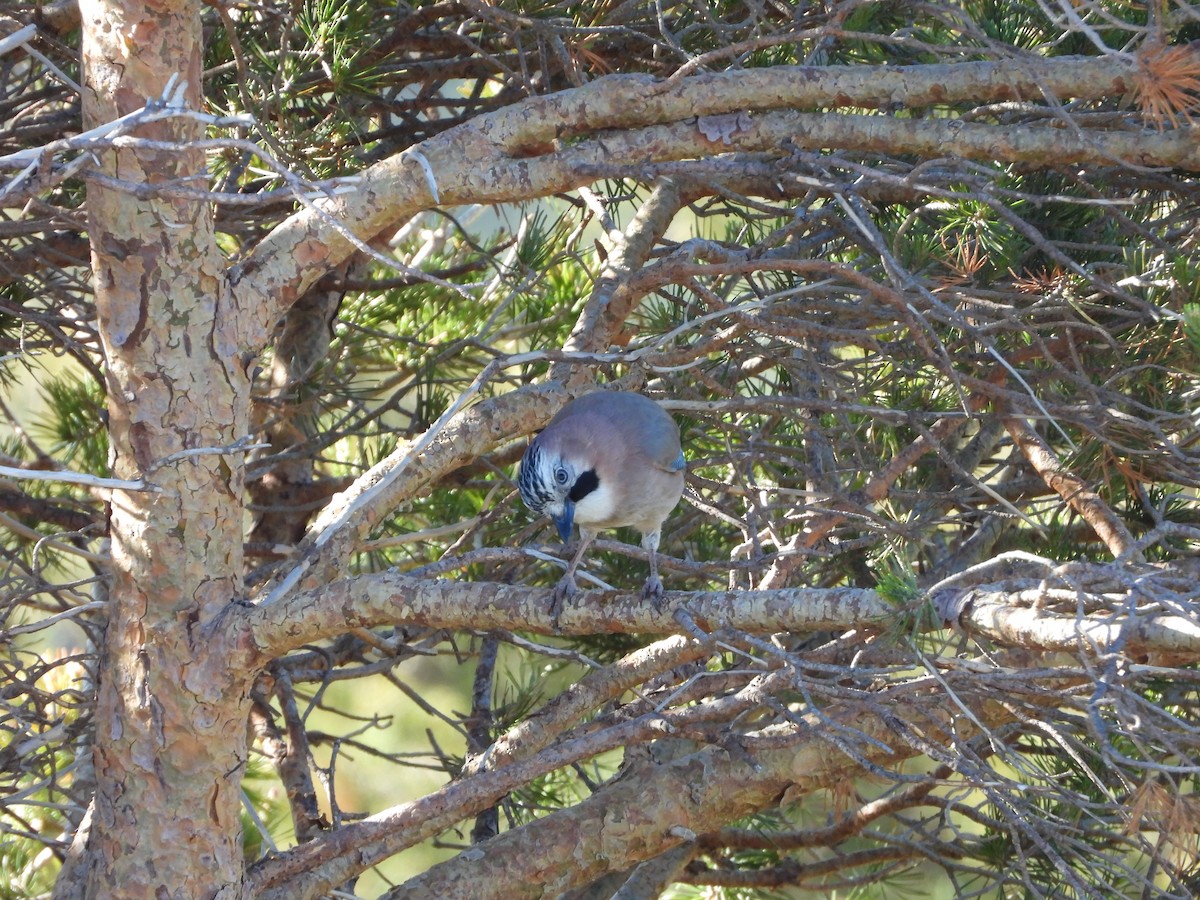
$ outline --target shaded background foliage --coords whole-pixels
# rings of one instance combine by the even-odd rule
[[[1186,170],[1034,160],[1019,164],[780,146],[775,153],[733,153],[716,140],[713,156],[674,163],[613,165],[589,190],[522,206],[430,210],[325,279],[279,324],[271,354],[257,363],[256,426],[265,445],[250,464],[249,584],[262,583],[327,499],[401,443],[421,436],[494,359],[515,358],[479,387],[486,398],[579,366],[664,400],[683,426],[690,487],[663,540],[669,589],[872,586],[907,611],[894,629],[777,638],[797,685],[755,714],[781,721],[874,692],[890,698],[920,674],[1037,702],[982,739],[926,748],[933,781],[887,771],[701,841],[680,881],[744,890],[912,888],[902,877],[918,860],[934,863],[961,897],[1011,890],[1034,896],[1191,896],[1196,887],[1196,660],[1024,652],[930,627],[915,600],[947,579],[1048,593],[1037,602],[1075,616],[1088,590],[1124,597],[1114,608],[1197,616],[1193,570],[1168,567],[1196,552],[1200,306],[1196,177]],[[356,171],[481,114],[615,72],[651,75],[781,65],[906,65],[1141,52],[1137,98],[863,109],[877,116],[1061,128],[1081,135],[1190,129],[1200,69],[1183,50],[1200,35],[1200,12],[1186,3],[601,3],[331,2],[207,6],[209,113],[255,118],[237,134],[214,129],[209,184],[173,188],[212,191],[222,243],[233,261],[297,207],[296,189],[353,191]],[[458,775],[465,760],[587,668],[619,659],[643,639],[600,637],[540,647],[519,635],[359,632],[277,661],[263,684],[255,727],[263,774],[248,789],[247,853],[336,826],[376,804],[366,792],[339,804],[333,776],[375,756],[398,781],[407,765]],[[26,169],[6,158],[79,130],[77,25],[63,6],[13,8],[0,30],[36,23],[38,59],[16,49],[0,57],[0,163],[9,178],[0,228],[0,377],[6,387],[4,465],[106,474],[102,364],[92,311],[79,151],[65,168]],[[4,561],[0,773],[1,863],[13,896],[44,891],[88,797],[89,672],[103,619],[104,493],[83,485],[0,482]],[[555,542],[518,504],[511,479],[520,441],[467,466],[387,519],[355,560],[359,572],[392,568],[432,576],[550,585],[559,570],[519,548]],[[642,301],[614,341],[592,357],[515,356],[569,346],[584,305],[639,210],[675,203],[671,226],[620,286]],[[478,838],[568,804],[615,771],[612,754],[532,783],[474,825]],[[340,681],[387,681],[441,729],[419,757],[397,749],[388,709],[316,723],[313,710],[348,711]],[[754,676],[757,646],[747,637],[712,657],[703,693],[682,673],[673,704],[735,694]],[[625,589],[640,581],[640,551],[603,539],[590,570]],[[830,817],[881,796],[896,799],[888,814],[819,838]],[[463,682],[459,703],[426,701],[429,673]],[[751,726],[736,718],[686,736],[716,743]],[[46,411],[32,415],[16,403],[37,387]],[[1095,516],[1063,499],[1094,490]],[[471,840],[469,821],[447,843]]]

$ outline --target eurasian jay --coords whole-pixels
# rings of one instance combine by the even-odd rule
[[[573,522],[579,524],[580,544],[554,591],[551,613],[556,620],[564,600],[578,591],[573,575],[598,530],[632,525],[642,533],[642,546],[649,554],[650,575],[643,588],[643,596],[658,605],[664,592],[655,561],[663,522],[677,504],[683,492],[685,464],[677,423],[659,405],[639,393],[598,391],[569,402],[530,443],[521,462],[517,485],[523,500],[531,511],[551,517],[563,542],[569,541]]]

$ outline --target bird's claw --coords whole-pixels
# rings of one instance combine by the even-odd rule
[[[656,612],[662,613],[664,606],[664,587],[660,578],[656,575],[652,575],[645,583],[642,592],[642,598],[651,602]]]
[[[551,605],[549,610],[553,627],[556,633],[559,629],[559,618],[565,601],[578,592],[578,588],[574,579],[571,575],[564,575],[555,586],[552,593]]]

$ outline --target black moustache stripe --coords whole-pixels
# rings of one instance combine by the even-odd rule
[[[576,481],[568,495],[569,499],[573,502],[577,503],[599,487],[599,480],[594,469],[589,469],[580,476]]]

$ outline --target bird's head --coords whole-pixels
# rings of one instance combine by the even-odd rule
[[[548,515],[554,523],[562,540],[568,543],[574,521],[576,503],[596,489],[599,483],[595,469],[543,442],[540,435],[528,447],[521,462],[517,485],[524,502],[533,513]]]

